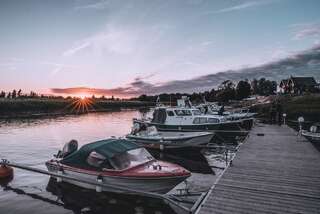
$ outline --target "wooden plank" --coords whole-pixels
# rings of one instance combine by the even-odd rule
[[[244,213],[320,213],[320,152],[316,150],[312,144],[302,137],[298,137],[295,131],[285,126],[265,125],[260,124],[253,128],[245,144],[241,146],[233,163],[233,166],[228,168],[206,199],[197,211],[198,214],[219,213],[219,214]],[[257,133],[264,133],[264,136],[258,136]]]

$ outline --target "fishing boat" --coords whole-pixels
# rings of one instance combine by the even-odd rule
[[[320,123],[316,123],[311,126],[309,131],[305,130],[302,130],[301,134],[305,137],[312,142],[316,143],[320,143]]]
[[[214,133],[210,132],[183,132],[169,131],[163,132],[165,131],[159,131],[153,126],[143,128],[143,127],[135,125],[133,128],[131,133],[126,136],[126,138],[134,142],[147,148],[164,150],[165,149],[180,149],[194,147],[201,145],[208,144],[214,135]]]
[[[178,165],[162,161],[157,160],[144,148],[126,139],[120,139],[112,138],[87,144],[83,146],[78,150],[77,141],[71,141],[64,146],[63,150],[58,152],[54,159],[47,161],[46,165],[49,171],[59,173],[59,172],[69,176],[79,178],[90,181],[99,181],[103,184],[107,184],[110,188],[102,187],[102,191],[124,193],[124,189],[130,189],[147,192],[162,193],[166,193],[191,175],[189,171]],[[63,181],[90,189],[95,189],[96,185],[65,179]]]

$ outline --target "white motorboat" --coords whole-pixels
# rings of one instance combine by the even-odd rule
[[[175,149],[180,148],[195,147],[201,145],[208,144],[214,135],[214,133],[210,132],[187,132],[165,131],[157,131],[156,127],[152,126],[150,127],[146,127],[146,130],[138,130],[142,127],[138,126],[133,128],[132,133],[127,135],[126,138],[138,144],[148,148],[161,149],[159,150],[168,149]]]

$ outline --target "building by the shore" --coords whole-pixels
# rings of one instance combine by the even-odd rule
[[[290,78],[282,80],[279,85],[280,89],[280,92],[286,94],[301,94],[307,92],[315,92],[319,91],[319,85],[314,78],[315,77],[296,77],[290,76]]]

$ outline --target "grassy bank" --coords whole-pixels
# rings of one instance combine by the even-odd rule
[[[280,100],[283,107],[283,112],[287,114],[287,119],[290,120],[297,120],[298,116],[302,116],[304,117],[306,121],[320,121],[320,94],[308,94],[310,95],[294,96],[284,95],[276,96],[275,96],[271,99],[276,100],[276,99]],[[270,108],[271,104],[263,104],[252,107],[252,110],[260,114],[259,115],[259,116],[264,117],[269,117]]]
[[[0,99],[0,118],[30,117],[43,116],[57,115],[72,114],[79,114],[91,112],[97,112],[108,111],[123,108],[136,108],[152,106],[155,104],[150,102],[134,101],[123,101],[96,99],[88,99],[84,100],[76,99],[59,99],[37,98],[30,98],[22,99],[16,98],[18,99]]]

